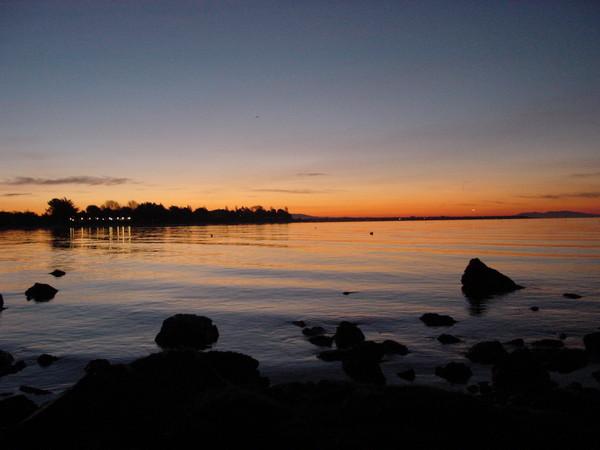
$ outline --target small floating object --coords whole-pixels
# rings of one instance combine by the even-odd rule
[[[571,299],[578,299],[582,298],[582,296],[577,294],[571,293],[564,293],[563,296],[564,297]]]
[[[375,233],[371,232],[370,231],[370,235],[373,235]]]
[[[53,299],[58,291],[58,290],[51,286],[47,284],[40,283],[36,283],[25,292],[26,297],[27,295],[27,300],[43,301],[47,301]]]
[[[55,271],[48,273],[56,277],[61,277],[65,275],[67,273],[63,271],[58,269],[53,270]]]
[[[346,295],[348,295],[353,294],[358,292],[356,291],[345,291],[341,294]]]
[[[534,306],[530,308],[530,310],[536,312],[534,311],[539,311],[539,307],[535,306]]]

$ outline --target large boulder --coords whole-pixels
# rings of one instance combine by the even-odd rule
[[[486,298],[494,294],[500,294],[514,291],[525,288],[517,284],[507,276],[494,269],[491,268],[477,258],[470,260],[461,278],[462,289],[467,297],[474,298]]]
[[[24,292],[28,300],[32,299],[36,301],[48,301],[54,298],[58,290],[51,286],[47,284],[40,283],[36,283]]]
[[[337,328],[334,336],[334,340],[338,348],[346,348],[351,347],[365,341],[365,337],[363,333],[356,324],[346,321],[342,321]]]
[[[508,353],[499,341],[490,341],[486,342],[480,342],[471,347],[467,352],[465,356],[473,362],[484,364],[492,364],[500,362],[508,356]]]
[[[160,347],[171,348],[180,348],[205,349],[218,340],[219,334],[217,327],[213,324],[211,319],[193,314],[177,314],[164,320],[160,331],[156,336],[155,341]]]

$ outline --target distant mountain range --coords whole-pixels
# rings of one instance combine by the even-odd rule
[[[420,217],[395,217],[383,218],[361,217],[323,217],[300,214],[292,214],[293,221],[315,222],[322,221],[322,222],[331,221],[375,221],[404,220],[458,220],[473,219],[516,218],[520,219],[529,218],[589,218],[600,217],[600,215],[569,211],[550,211],[546,212],[526,212],[511,216],[484,216],[476,217],[468,216],[464,217],[442,216]]]

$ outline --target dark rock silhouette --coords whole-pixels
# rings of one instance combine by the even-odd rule
[[[306,323],[304,321],[300,320],[296,321],[292,321],[292,325],[293,324],[302,328],[306,327]]]
[[[537,340],[531,343],[531,346],[541,348],[548,348],[553,349],[560,348],[564,346],[564,342],[562,340],[558,339],[540,339],[542,340]]]
[[[404,345],[398,342],[391,340],[384,340],[381,345],[385,354],[398,354],[404,356],[410,353],[409,349]]]
[[[346,291],[342,292],[342,294],[347,296],[348,295],[353,294],[358,292],[356,291]]]
[[[4,307],[4,300],[2,294],[0,294],[0,311],[1,311],[7,308]]]
[[[466,384],[469,379],[471,378],[472,374],[470,367],[463,363],[451,362],[444,366],[440,366],[436,367],[435,371],[435,375],[445,379],[452,384]]]
[[[407,381],[412,382],[415,380],[416,376],[414,369],[410,369],[397,373],[397,376]]]
[[[346,374],[356,381],[384,385],[386,381],[379,364],[385,353],[383,345],[370,341],[365,341],[357,344],[352,348],[351,357],[342,361],[342,368]]]
[[[89,374],[91,373],[95,373],[100,371],[105,370],[109,367],[110,367],[110,362],[106,359],[93,359],[95,360],[90,360],[86,366],[85,365],[84,371]]]
[[[465,356],[473,362],[484,364],[492,364],[500,362],[508,356],[508,353],[499,341],[490,341],[486,342],[480,342],[471,347],[467,352]]]
[[[492,368],[492,378],[494,386],[497,391],[504,392],[510,394],[518,393],[522,394],[533,395],[548,390],[554,386],[551,380],[548,372],[538,357],[532,352],[527,349],[517,349],[511,353],[501,362],[496,365]]]
[[[211,319],[193,314],[177,314],[164,320],[160,331],[156,336],[155,341],[159,346],[169,348],[180,348],[187,347],[195,349],[205,349],[218,340],[219,334],[217,327],[213,324]]]
[[[445,344],[450,344],[462,342],[462,340],[457,337],[454,336],[449,334],[441,334],[437,339],[440,343]]]
[[[596,381],[600,383],[600,370],[592,372],[592,376]]]
[[[600,332],[596,332],[594,333],[588,334],[584,336],[583,340],[586,350],[592,355],[596,356],[600,356]]]
[[[37,359],[37,363],[42,367],[47,367],[51,365],[51,364],[59,359],[58,357],[47,354],[41,354]]]
[[[35,412],[38,408],[35,403],[24,395],[15,395],[0,401],[0,431],[2,428],[14,426]],[[3,436],[4,439],[7,436]]]
[[[441,315],[437,313],[424,313],[419,319],[427,326],[437,327],[438,326],[451,326],[458,322],[450,316],[446,315]]]
[[[326,350],[319,353],[315,356],[320,359],[326,362],[339,361],[343,361],[352,358],[352,349],[342,349],[344,350],[337,349],[334,350]]]
[[[342,321],[337,328],[334,336],[334,340],[338,348],[346,348],[351,347],[360,343],[364,341],[365,337],[363,333],[356,324],[346,321]]]
[[[577,294],[571,293],[564,293],[563,296],[570,299],[578,299],[582,298],[582,296]]]
[[[535,312],[539,311],[539,307],[535,306],[534,306],[530,307],[530,309],[531,311]]]
[[[517,339],[513,339],[505,343],[506,345],[510,345],[515,347],[519,347],[520,348],[525,346],[525,343],[523,339],[521,338],[515,338]]]
[[[310,336],[308,337],[322,335],[326,333],[326,331],[323,327],[319,326],[314,326],[316,327],[307,327],[302,330],[302,333],[306,336]]]
[[[49,273],[55,277],[61,277],[67,274],[63,271],[58,269],[56,269],[53,271]]]
[[[312,336],[308,338],[309,342],[315,345],[323,347],[331,347],[333,343],[333,337],[329,336],[319,335],[315,335],[317,336]]]
[[[58,290],[51,286],[47,284],[40,283],[36,283],[24,292],[28,300],[32,299],[36,301],[48,301],[54,298]]]
[[[489,267],[477,258],[470,260],[461,278],[462,289],[466,296],[471,298],[480,299],[488,298],[494,294],[501,294],[511,292],[519,289],[523,289],[523,286],[518,285],[508,277],[496,270]]]
[[[0,351],[0,370],[4,368],[9,367],[14,361],[14,357],[8,352],[1,350]]]
[[[552,372],[557,372],[563,374],[572,372],[580,369],[588,365],[588,356],[586,352],[580,349],[569,349],[563,348],[551,356],[547,364],[547,369]]]
[[[35,395],[47,395],[52,394],[52,392],[47,390],[37,388],[25,385],[20,385],[19,390],[25,393],[27,393]]]

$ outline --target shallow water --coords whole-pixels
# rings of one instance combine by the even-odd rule
[[[566,346],[582,348],[582,337],[600,327],[600,220],[596,219],[507,220],[319,223],[190,227],[125,227],[73,229],[60,232],[44,230],[0,232],[0,291],[8,308],[0,313],[0,348],[27,362],[22,372],[0,378],[0,393],[16,392],[22,383],[58,393],[82,377],[84,365],[92,358],[106,358],[113,362],[125,362],[159,350],[153,341],[164,319],[177,313],[193,313],[211,317],[221,333],[213,349],[245,352],[260,361],[260,371],[275,383],[292,380],[347,379],[339,363],[325,363],[314,356],[322,349],[310,344],[291,320],[305,320],[309,326],[322,325],[332,334],[341,319],[357,322],[369,340],[399,340],[412,351],[408,356],[392,356],[381,365],[389,384],[406,383],[394,374],[412,367],[418,373],[416,382],[444,387],[448,384],[434,375],[435,366],[452,361],[465,361],[464,352],[473,344],[486,340],[523,338],[528,342],[567,333]],[[460,278],[469,260],[475,256],[527,288],[474,305],[465,298],[460,289]],[[60,292],[49,302],[27,301],[23,292],[36,282],[52,284]],[[453,327],[428,328],[418,318],[425,312],[447,313],[459,321]],[[597,362],[569,375],[552,375],[562,385],[575,381],[597,386],[590,374],[600,366]],[[471,382],[490,380],[490,366],[469,363],[475,374]],[[43,352],[62,358],[49,367],[42,370],[34,361]],[[463,343],[442,346],[435,338],[443,332],[461,336]],[[562,297],[563,292],[573,292],[584,296],[576,301]],[[58,268],[68,273],[57,279],[47,273]],[[31,397],[39,403],[53,396]]]

